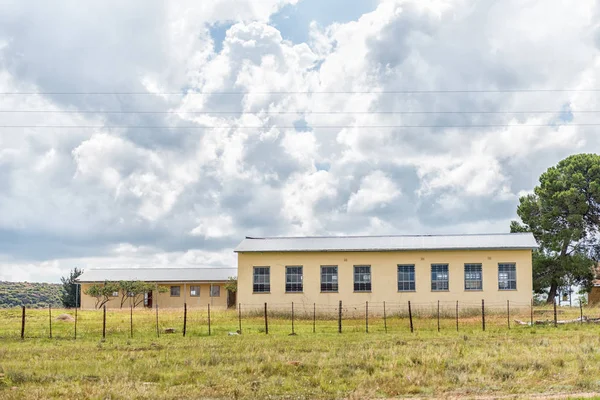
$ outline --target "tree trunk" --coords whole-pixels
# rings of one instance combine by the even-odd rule
[[[552,282],[550,288],[547,299],[547,304],[553,304],[555,300],[557,293],[558,289],[558,285],[556,282]]]

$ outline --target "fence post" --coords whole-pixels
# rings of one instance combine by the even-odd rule
[[[211,317],[210,308],[210,304],[208,304],[208,334],[210,337],[211,333]]]
[[[556,328],[557,324],[557,309],[556,300],[555,298],[553,307],[554,309],[554,325]]]
[[[534,308],[534,300],[532,297],[531,301],[530,314],[530,324],[533,328],[534,322],[533,317],[534,311],[533,306]]]
[[[581,298],[579,299],[580,313],[580,324],[584,323],[583,322],[583,308]]]
[[[291,306],[291,313],[292,331],[292,335],[295,335],[294,322],[294,304],[292,301]]]
[[[507,300],[507,321],[508,329],[512,328],[510,326],[510,307],[509,300]]]
[[[482,299],[482,330],[485,331],[485,312],[484,299]]]
[[[133,301],[131,297],[130,298],[130,337],[133,338]]]
[[[439,333],[440,331],[440,302],[438,299],[437,306],[437,329]]]
[[[457,333],[459,329],[459,303],[460,302],[456,301],[456,329]]]
[[[187,304],[188,303],[184,302],[184,313],[183,330],[183,337],[187,336],[186,335],[187,321]]]
[[[102,338],[105,339],[106,335],[106,305],[104,305],[103,308],[103,323]]]
[[[24,340],[25,328],[26,309],[24,305],[22,307],[22,314],[21,333],[21,339]]]
[[[383,305],[383,309],[384,327],[385,333],[387,333],[387,326],[386,309],[386,304],[384,300]]]
[[[338,316],[338,333],[342,334],[342,302],[340,299],[339,303]]]
[[[239,330],[239,334],[242,334],[242,320],[241,307],[241,303],[239,303],[238,306],[238,312]]]
[[[76,306],[75,310],[75,314],[74,329],[74,340],[78,339],[77,338],[77,325],[78,313],[78,309]]]
[[[159,322],[159,311],[158,302],[157,300],[155,309],[156,311],[156,329],[157,337],[160,337]]]
[[[264,316],[265,330],[265,334],[269,335],[268,334],[268,321],[267,306],[267,302],[265,302],[264,305]]]
[[[411,303],[412,302],[408,301],[409,321],[410,319],[410,330],[412,334],[414,331],[413,325],[412,312],[411,307]]]
[[[368,327],[369,329],[368,322],[368,301],[366,301],[365,306],[365,325],[366,333],[368,333],[369,332]]]
[[[313,303],[313,333],[316,333],[316,303]]]
[[[49,318],[49,338],[52,339],[52,317],[51,308],[51,304],[48,304]]]

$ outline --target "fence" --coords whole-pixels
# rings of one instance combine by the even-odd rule
[[[541,325],[556,326],[567,323],[576,324],[599,322],[600,308],[586,307],[575,308],[551,306],[535,306],[531,303],[506,302],[482,302],[463,303],[439,301],[428,303],[395,302],[344,304],[340,302],[334,305],[298,303],[274,304],[267,303],[255,305],[239,304],[235,310],[217,311],[211,310],[209,305],[203,308],[161,309],[134,308],[89,310],[42,309],[10,309],[0,310],[0,338],[19,338],[24,340],[30,338],[69,339],[124,337],[160,337],[164,335],[203,336],[249,334],[286,335],[311,334],[339,334],[355,332],[372,333],[411,333],[423,331],[443,332],[504,330]]]

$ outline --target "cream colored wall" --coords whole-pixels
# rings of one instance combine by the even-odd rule
[[[313,303],[336,306],[341,299],[346,304],[357,304],[366,302],[396,302],[431,303],[439,301],[457,301],[467,303],[480,303],[482,299],[489,303],[505,303],[508,299],[517,307],[520,303],[528,304],[532,297],[532,250],[492,250],[488,251],[425,251],[387,252],[314,252],[238,253],[238,303],[256,305],[266,302],[274,304],[289,303],[304,303],[312,307]],[[481,263],[483,274],[483,291],[464,291],[464,263]],[[338,265],[339,293],[320,293],[320,269],[320,265]],[[354,293],[353,288],[353,265],[371,265],[372,292],[367,293]],[[444,263],[449,265],[449,292],[431,292],[431,264]],[[517,290],[498,290],[498,263],[516,263],[517,283]],[[398,292],[397,287],[397,264],[415,264],[415,292]],[[285,266],[303,265],[303,293],[285,293]],[[252,284],[253,266],[270,266],[271,293],[253,293]]]
[[[193,283],[187,282],[185,283],[158,283],[158,285],[166,287],[169,291],[165,293],[158,293],[153,290],[153,305],[156,306],[156,300],[158,297],[158,304],[159,308],[182,308],[185,302],[187,302],[188,307],[196,308],[205,307],[209,304],[216,309],[223,309],[227,307],[227,291],[222,283],[212,283],[221,287],[219,297],[210,297],[210,283]],[[83,283],[81,285],[82,292],[81,305],[81,309],[94,309],[95,305],[96,299],[90,296],[84,294],[85,290],[93,284]],[[113,297],[107,304],[107,308],[120,308],[120,297]],[[180,286],[180,297],[174,297],[170,296],[170,286]],[[190,296],[190,286],[200,286],[200,297],[195,297]],[[129,307],[128,300],[123,307]]]

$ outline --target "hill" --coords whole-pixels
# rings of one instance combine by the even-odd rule
[[[0,308],[5,308],[16,307],[24,305],[31,308],[46,307],[50,304],[54,307],[58,307],[62,306],[61,298],[62,292],[62,284],[39,283],[19,282],[8,282],[0,281]]]

